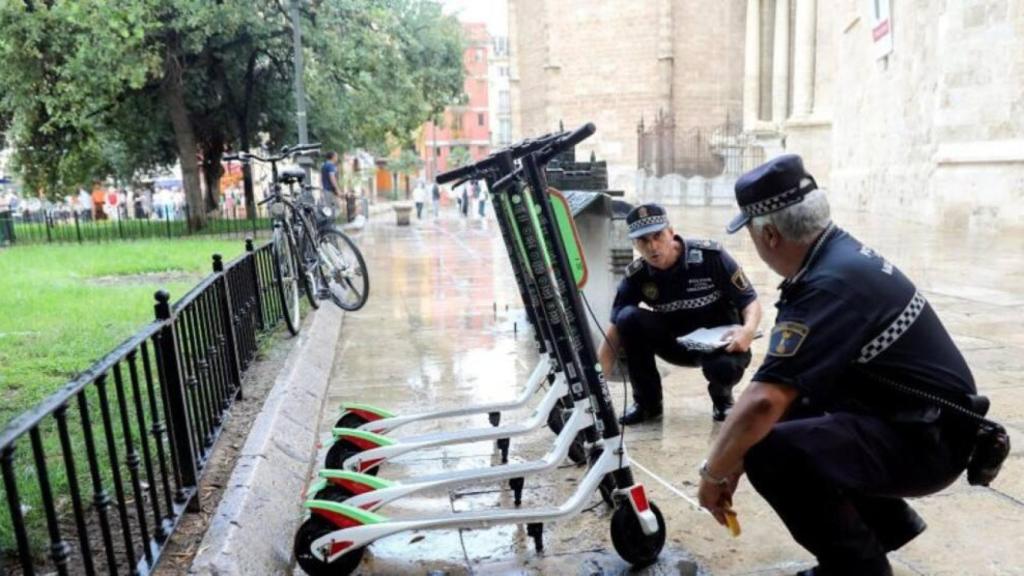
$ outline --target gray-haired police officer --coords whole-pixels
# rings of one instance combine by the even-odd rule
[[[749,348],[762,315],[756,293],[739,266],[719,244],[709,240],[683,239],[675,234],[662,207],[656,204],[644,204],[633,209],[626,217],[629,234],[641,256],[627,267],[626,276],[619,285],[611,314],[611,326],[599,352],[603,370],[610,375],[620,346],[625,351],[635,402],[622,419],[623,424],[633,424],[662,415],[662,393],[660,377],[655,364],[655,354],[676,365],[700,366],[709,383],[708,388],[713,404],[713,419],[722,422],[733,403],[732,388],[740,379],[751,358]],[[676,342],[676,338],[699,328],[732,325],[728,346],[713,352],[688,350]],[[640,308],[644,302],[650,309]]]
[[[724,425],[700,471],[699,501],[723,524],[740,474],[745,470],[753,486],[777,512],[797,542],[817,557],[819,566],[800,574],[873,576],[892,574],[885,554],[904,545],[925,529],[925,524],[901,497],[931,494],[952,483],[966,468],[977,426],[879,381],[879,377],[967,405],[976,388],[969,368],[933,309],[914,285],[894,265],[831,222],[828,202],[797,156],[787,154],[741,176],[734,189],[742,212],[728,227],[730,233],[746,227],[761,258],[783,278],[777,316],[765,360]]]

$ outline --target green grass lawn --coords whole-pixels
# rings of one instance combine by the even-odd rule
[[[219,252],[227,261],[245,251],[242,240],[182,239],[59,246],[37,245],[0,249],[0,423],[1,427],[22,411],[33,406],[115,347],[153,319],[154,292],[162,288],[170,291],[172,303],[211,271],[211,255]]]

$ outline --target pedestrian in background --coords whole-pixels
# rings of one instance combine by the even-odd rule
[[[417,220],[422,220],[422,213],[426,197],[426,191],[424,183],[422,180],[418,180],[412,194],[412,197],[416,208]]]
[[[435,181],[431,186],[431,197],[433,213],[435,219],[439,217],[439,212],[441,196],[440,188]]]
[[[340,205],[338,201],[340,198],[340,187],[337,180],[338,174],[338,154],[333,151],[329,151],[324,162],[321,167],[321,187],[323,191],[323,196],[322,200],[330,206],[335,216],[337,216]]]

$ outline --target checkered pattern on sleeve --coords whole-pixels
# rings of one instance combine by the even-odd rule
[[[919,292],[915,292],[914,296],[906,307],[896,319],[881,333],[862,348],[857,362],[863,364],[868,363],[896,342],[913,324],[920,315],[927,303],[926,299]]]
[[[772,197],[741,207],[741,211],[745,214],[752,217],[759,216],[775,212],[794,204],[800,203],[805,195],[816,188],[814,184],[811,184],[792,188]]]
[[[667,216],[662,214],[660,215],[654,215],[641,218],[628,225],[631,232],[653,225],[667,224]]]
[[[652,308],[657,312],[672,312],[682,310],[687,310],[701,308],[709,305],[717,301],[721,298],[721,292],[717,290],[707,295],[699,298],[683,299],[661,304],[653,305]]]

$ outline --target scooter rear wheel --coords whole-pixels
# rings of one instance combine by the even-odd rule
[[[363,451],[359,446],[345,439],[338,439],[330,448],[325,458],[325,467],[329,469],[344,469],[343,465],[345,460],[354,455]],[[377,466],[365,472],[365,473],[376,476],[378,471]]]
[[[336,421],[335,426],[337,428],[347,428],[356,429],[369,421],[361,416],[350,412],[342,416]]]
[[[613,495],[616,488],[614,479],[610,473],[602,479],[599,485],[599,492],[603,501],[609,506],[614,508],[615,504]]]
[[[317,492],[314,497],[316,499],[342,503],[351,497],[355,494],[350,490],[341,486],[331,484]]]
[[[654,534],[648,535],[644,534],[637,516],[632,507],[624,501],[614,512],[611,524],[611,536],[615,550],[624,560],[636,567],[643,567],[655,563],[665,543],[666,537],[666,527],[662,514],[656,505],[651,501],[649,505],[657,519],[657,530]]]
[[[359,565],[365,552],[365,546],[351,550],[332,562],[324,562],[313,555],[311,547],[315,540],[337,529],[331,522],[314,514],[299,527],[293,545],[293,550],[299,565],[309,576],[330,576],[347,575],[353,572]]]

